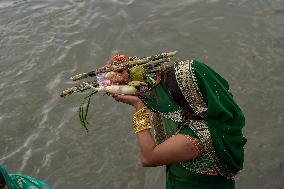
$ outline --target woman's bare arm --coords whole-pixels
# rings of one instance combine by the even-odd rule
[[[173,163],[182,161],[186,161],[194,159],[201,154],[196,146],[193,141],[188,138],[187,136],[180,134],[175,135],[158,145],[156,143],[149,129],[143,131],[136,133],[137,140],[140,154],[140,158],[142,166],[154,166],[165,165]],[[139,98],[135,96],[123,95],[113,95],[114,99],[121,102],[131,105],[135,107],[137,111],[146,106]]]
[[[177,162],[184,161],[192,160],[199,156],[198,150],[194,143],[190,140],[184,135],[180,134],[175,135],[158,145],[156,145],[155,141],[152,135],[149,130],[145,130],[136,134],[139,148],[140,155],[140,159],[142,166],[149,167],[156,166],[165,165]]]

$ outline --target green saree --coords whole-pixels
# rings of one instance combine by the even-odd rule
[[[5,182],[8,189],[52,189],[52,187],[39,180],[28,176],[23,174],[8,174],[6,170],[3,166],[0,165],[0,172]]]
[[[156,127],[164,127],[163,133],[155,133],[160,139],[162,135],[164,140],[178,133],[190,136],[198,140],[204,150],[203,154],[191,161],[175,163],[167,166],[167,189],[183,189],[187,188],[194,189],[234,189],[234,178],[242,168],[244,159],[244,146],[246,142],[246,138],[242,135],[242,129],[245,123],[245,119],[243,113],[235,102],[232,95],[229,90],[229,86],[226,80],[205,64],[197,61],[182,61],[175,63],[174,68],[176,82],[182,94],[192,111],[192,117],[186,117],[183,110],[173,98],[166,86],[163,79],[152,91],[150,95],[145,95],[141,97],[149,109],[156,115],[160,115],[163,121],[163,125],[157,123],[153,125],[155,130],[162,130]]]

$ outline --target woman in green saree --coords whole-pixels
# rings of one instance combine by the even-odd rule
[[[39,180],[23,174],[8,174],[8,173],[4,167],[0,165],[0,189],[52,189],[52,187]]]
[[[205,64],[194,60],[176,62],[173,68],[162,75],[160,82],[152,89],[151,94],[147,94],[142,96],[114,95],[115,100],[132,105],[136,108],[133,118],[133,127],[137,138],[140,154],[141,162],[143,166],[152,166],[167,165],[167,178],[166,176],[167,189],[234,189],[235,185],[234,178],[243,167],[244,155],[244,146],[246,142],[246,138],[242,135],[242,129],[245,123],[245,119],[243,113],[235,102],[229,88],[227,81]],[[150,127],[154,127],[155,135],[157,140],[154,139],[150,131]],[[152,116],[148,112],[150,111]]]

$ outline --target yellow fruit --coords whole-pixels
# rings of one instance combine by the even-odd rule
[[[134,67],[130,69],[130,76],[132,81],[144,81],[145,79],[145,69],[141,66],[134,66]]]

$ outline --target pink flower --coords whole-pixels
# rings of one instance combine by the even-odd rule
[[[110,80],[104,80],[98,83],[100,84],[98,85],[103,86],[110,86],[112,84]]]

